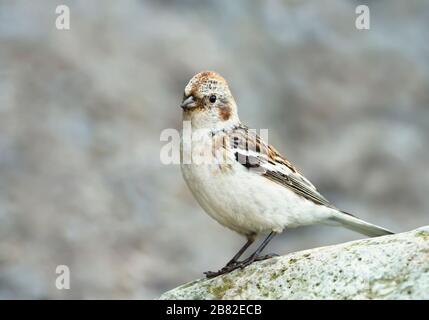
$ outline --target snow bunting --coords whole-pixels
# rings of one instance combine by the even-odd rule
[[[275,234],[281,233],[284,229],[319,223],[343,226],[368,236],[379,236],[393,233],[388,230],[366,222],[333,206],[328,200],[321,195],[309,180],[304,177],[301,172],[274,148],[266,143],[254,132],[241,123],[238,116],[236,103],[224,78],[215,72],[207,71],[196,74],[186,86],[182,103],[183,121],[189,121],[193,135],[190,162],[183,161],[185,140],[182,133],[181,153],[182,157],[181,166],[183,176],[189,188],[201,206],[211,217],[224,226],[246,237],[247,241],[235,256],[218,272],[206,272],[207,278],[230,272],[235,269],[244,267],[256,261],[269,258],[274,255],[261,255],[262,251]],[[240,257],[261,233],[270,233],[261,245],[246,259],[239,261]],[[207,155],[205,159],[212,161],[197,163],[191,157],[202,154]]]

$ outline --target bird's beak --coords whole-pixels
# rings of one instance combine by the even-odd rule
[[[192,95],[183,100],[182,105],[181,103],[181,108],[185,110],[190,109],[194,107],[196,107],[196,103],[194,98]]]

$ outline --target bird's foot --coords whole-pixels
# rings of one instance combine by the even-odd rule
[[[256,261],[260,261],[279,256],[276,254],[272,253],[265,255],[261,256],[253,255],[246,259],[242,261],[237,261],[231,260],[231,261],[227,263],[227,265],[218,271],[215,272],[211,271],[204,272],[207,278],[213,278],[218,276],[221,275],[229,273],[239,268],[242,269]]]
[[[280,256],[279,255],[275,253],[271,253],[261,256],[257,256],[255,261],[261,261],[269,259],[276,257]]]
[[[229,262],[226,266],[219,270],[214,272],[212,271],[210,271],[204,272],[207,278],[212,278],[216,277],[220,275],[226,274],[231,272],[234,270],[238,269],[240,267],[239,263],[241,262]]]
[[[242,269],[248,266],[254,262],[257,261],[261,261],[276,257],[280,255],[273,253],[271,253],[266,255],[260,256],[256,255],[252,255],[248,258],[242,261],[239,266]]]

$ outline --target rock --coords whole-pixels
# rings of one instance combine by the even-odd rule
[[[409,232],[374,238],[365,239],[332,246],[316,248],[286,255],[255,263],[248,267],[213,279],[200,279],[181,286],[163,294],[159,299],[429,299],[429,225]]]

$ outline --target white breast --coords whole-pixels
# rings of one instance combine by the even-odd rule
[[[189,188],[199,203],[208,214],[221,224],[241,234],[245,235],[270,231],[280,232],[285,228],[322,222],[330,216],[332,210],[314,203],[296,194],[289,189],[274,182],[255,172],[249,170],[237,162],[232,161],[231,165],[205,164],[181,164],[183,176]],[[193,152],[202,153],[209,144],[199,143]]]

